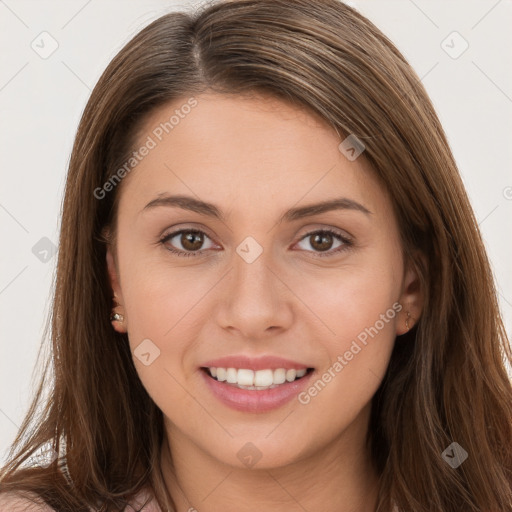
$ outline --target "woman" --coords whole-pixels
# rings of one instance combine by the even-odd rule
[[[52,328],[54,380],[42,413],[35,412],[42,399],[42,385],[16,439],[8,464],[0,472],[0,510],[28,510],[33,501],[42,510],[161,510],[210,512],[216,510],[490,511],[512,511],[512,388],[506,369],[512,355],[499,313],[491,271],[476,222],[441,125],[419,79],[392,43],[368,19],[336,0],[237,0],[209,5],[196,14],[171,13],[156,20],[125,46],[104,72],[90,98],[79,127],[71,158],[64,202]],[[45,460],[36,455],[41,446],[49,451]]]

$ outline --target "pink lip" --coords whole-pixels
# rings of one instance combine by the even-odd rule
[[[244,369],[250,369],[255,371],[259,370],[270,369],[274,370],[279,368],[300,370],[309,368],[309,366],[304,364],[274,356],[264,356],[256,358],[241,355],[230,356],[208,361],[202,364],[201,367],[214,367]]]
[[[244,412],[261,413],[277,409],[293,399],[307,386],[315,372],[309,372],[303,377],[292,382],[287,382],[274,388],[260,391],[256,390],[244,390],[224,382],[220,382],[211,377],[206,369],[200,371],[204,379],[206,384],[214,396],[224,404],[233,409]]]

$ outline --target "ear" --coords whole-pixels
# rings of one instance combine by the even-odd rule
[[[416,325],[420,317],[423,308],[424,298],[420,280],[418,272],[410,260],[406,266],[401,295],[399,301],[402,306],[402,309],[397,317],[396,334],[401,335],[406,333]],[[423,255],[417,254],[415,255],[425,263]]]
[[[121,288],[120,286],[118,272],[113,253],[112,245],[107,246],[106,256],[107,266],[109,277],[110,285],[116,296],[118,302],[122,300],[121,293]]]
[[[111,287],[114,293],[113,301],[115,306],[113,312],[120,313],[123,317],[123,321],[112,320],[112,325],[115,330],[120,333],[127,333],[127,317],[124,305],[124,301],[120,284],[119,275],[113,252],[112,245],[108,243],[107,247],[106,256],[107,268]]]

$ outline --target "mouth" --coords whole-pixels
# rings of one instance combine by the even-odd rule
[[[253,391],[263,391],[276,388],[299,381],[314,371],[314,368],[282,368],[253,370],[244,368],[204,367],[199,368],[211,379],[217,382],[239,389]]]

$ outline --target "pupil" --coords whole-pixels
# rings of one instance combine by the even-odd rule
[[[182,242],[183,247],[188,249],[191,250],[196,250],[200,248],[202,244],[202,238],[200,233],[194,233],[190,232],[184,235],[185,236],[185,243]],[[194,245],[194,238],[196,238],[196,242]]]
[[[315,236],[314,234],[314,239],[313,246],[315,246],[316,245],[316,248],[323,251],[324,250],[328,250],[332,244],[332,235],[328,234],[316,234]],[[315,244],[317,244],[318,239],[320,241],[319,246]]]

